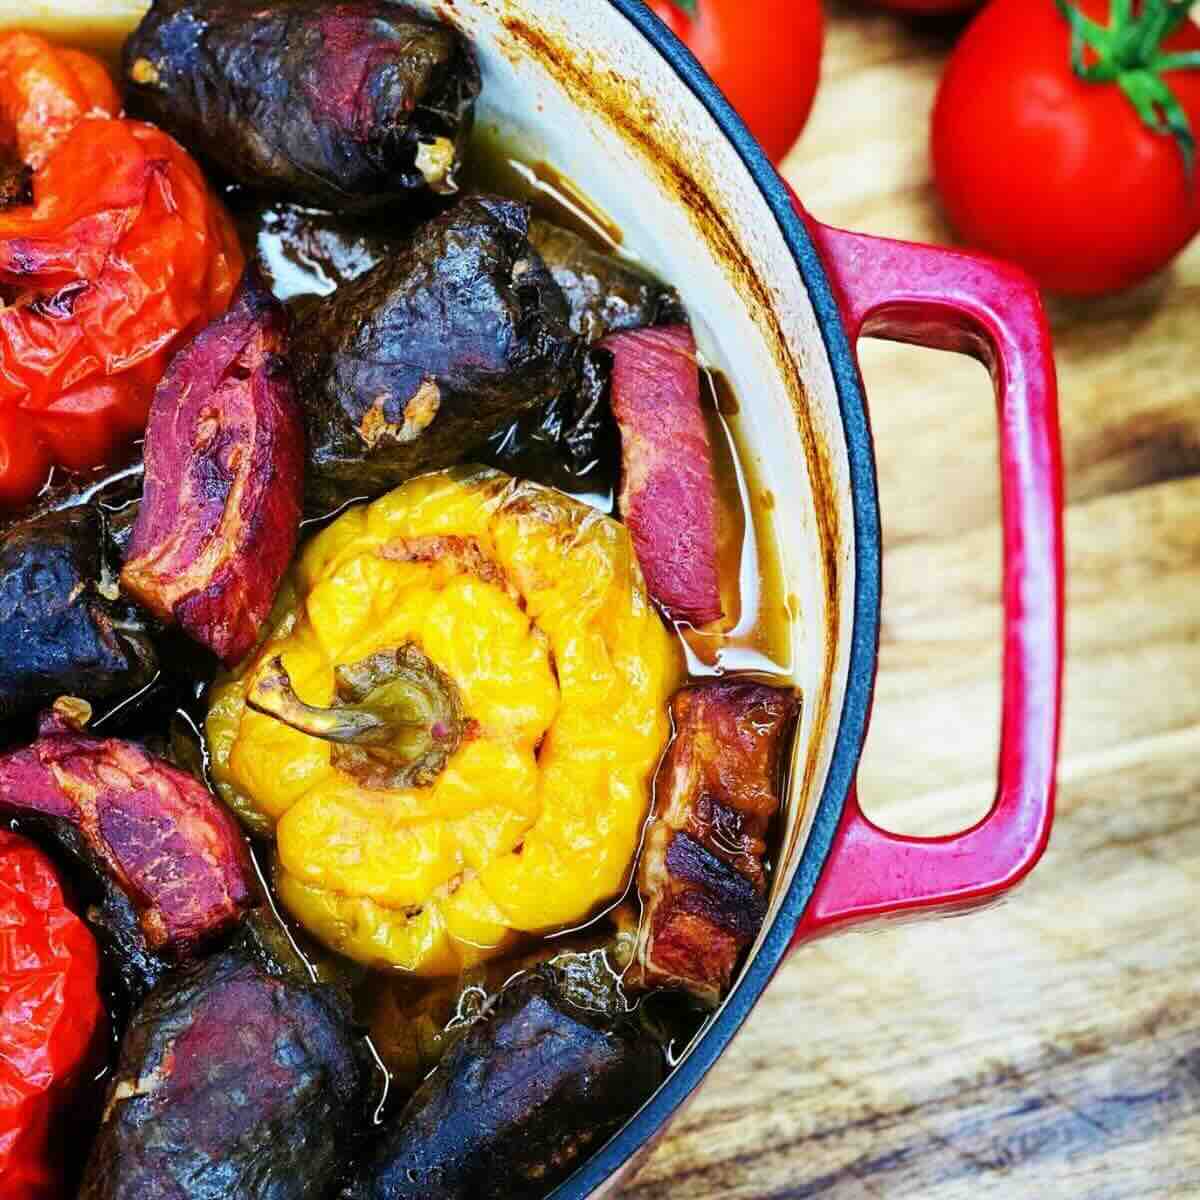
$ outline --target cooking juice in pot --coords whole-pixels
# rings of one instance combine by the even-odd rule
[[[414,28],[457,83],[419,132],[418,179],[407,203],[336,205],[317,174],[276,179],[264,200],[255,179],[271,162],[232,163],[154,90],[165,71],[223,70],[222,62],[171,64],[172,41],[157,41],[154,9],[124,67],[141,114],[161,122],[206,164],[263,282],[195,341],[182,340],[157,395],[171,394],[176,429],[199,390],[214,390],[187,445],[170,445],[157,424],[105,469],[54,472],[41,496],[6,522],[11,571],[31,556],[98,563],[71,595],[96,594],[104,629],[147,656],[124,686],[96,693],[70,655],[44,697],[4,711],[12,755],[62,744],[106,782],[142,769],[185,791],[197,776],[219,797],[198,875],[224,870],[230,912],[176,944],[150,883],[63,818],[4,803],[13,827],[52,848],[81,900],[104,907],[105,980],[115,1048],[106,1068],[75,1099],[92,1124],[103,1084],[114,1087],[81,1187],[89,1200],[115,1195],[144,1136],[138,1115],[118,1105],[185,1026],[213,1046],[213,1028],[252,1029],[228,997],[259,993],[319,1051],[304,1065],[348,1137],[301,1147],[295,1170],[317,1172],[314,1196],[483,1195],[472,1162],[507,1163],[495,1195],[545,1194],[653,1091],[722,999],[765,914],[798,700],[789,684],[793,601],[785,596],[771,494],[739,445],[739,401],[726,374],[697,356],[687,317],[687,280],[656,281],[628,255],[624,233],[566,177],[484,124],[458,146],[446,113],[478,88],[457,38],[420,23]],[[257,508],[291,530],[297,549],[264,601],[252,589],[281,531],[237,563],[246,594],[217,622],[225,576],[214,575],[200,613],[179,601],[174,580],[197,568],[178,543],[244,458],[224,450],[170,521],[156,516],[210,442],[246,421],[243,391],[255,413],[256,453],[284,455],[290,404],[300,403],[307,428],[306,490],[286,518],[268,487]],[[275,5],[249,15],[223,0],[231,40],[256,21],[270,70],[288,71],[298,31],[272,46]],[[211,1074],[254,1110],[254,1053],[216,1063]],[[495,1130],[470,1115],[481,1063],[507,1090],[488,1103]],[[33,717],[58,691],[83,695],[90,713],[68,706],[35,731]],[[453,456],[418,457],[448,420],[462,423]],[[622,489],[622,455],[662,491]],[[152,876],[170,875],[189,848],[181,832]],[[238,336],[247,339],[215,385],[210,364]],[[520,1088],[549,1071],[549,1108]],[[414,391],[397,417],[389,397],[415,371]],[[298,0],[286,20],[320,20],[319,6]],[[281,391],[277,363],[287,357],[299,397]],[[151,1168],[138,1193],[156,1197],[166,1166]],[[227,511],[216,538],[250,538]],[[522,317],[500,337],[489,328],[519,308]],[[529,338],[502,368],[491,361]],[[589,687],[613,689],[597,708]],[[656,444],[659,419],[677,428]]]

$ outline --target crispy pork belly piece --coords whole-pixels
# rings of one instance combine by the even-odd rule
[[[695,340],[688,325],[674,325],[618,333],[600,344],[613,355],[611,405],[621,436],[623,466],[618,508],[630,532],[650,593],[672,619],[700,627],[723,616],[719,582],[717,504],[714,459],[709,431],[700,402],[700,383]]]
[[[644,908],[635,962],[627,978],[632,985],[682,987],[708,1006],[716,1006],[728,987],[740,952],[754,939],[766,914],[767,879],[764,864],[769,828],[780,807],[783,757],[800,708],[800,697],[793,691],[751,681],[720,680],[680,690],[671,703],[676,733],[656,776],[656,809],[641,856],[638,881]]]
[[[132,1016],[79,1194],[85,1200],[326,1200],[347,1151],[360,1084],[352,1030],[336,992],[275,976],[237,952],[225,952],[165,980]]]
[[[231,308],[175,357],[156,392],[146,433],[144,494],[121,577],[122,588],[164,621],[175,622],[232,668],[253,648],[296,545],[302,508],[305,444],[302,418],[285,358],[288,333],[288,314],[250,272]]]
[[[42,719],[38,739],[29,746],[0,754],[0,814],[46,831],[80,862],[102,888],[104,900],[90,916],[106,938],[129,992],[136,996],[153,984],[169,963],[188,959],[213,938],[233,928],[253,899],[253,877],[247,849],[234,819],[200,781],[130,742],[92,737],[82,732],[74,716],[78,701],[64,700]]]
[[[418,193],[452,193],[481,85],[479,71],[469,45],[454,29],[387,0],[156,0],[126,43],[124,57],[126,96],[131,113],[158,124],[201,158],[248,188],[344,212],[395,207]]]

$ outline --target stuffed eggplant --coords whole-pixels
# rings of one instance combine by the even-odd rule
[[[293,363],[308,430],[310,461],[308,492],[310,506],[329,508],[353,497],[376,496],[415,474],[455,464],[474,453],[503,422],[576,386],[581,371],[582,345],[569,327],[566,300],[528,239],[530,213],[527,205],[493,196],[468,197],[424,226],[391,258],[312,307],[295,330]]]
[[[597,342],[610,334],[679,320],[683,312],[678,294],[630,262],[599,250],[580,235],[542,219],[536,219],[530,225],[530,241],[542,257],[568,302],[572,328],[591,342]]]
[[[97,702],[130,694],[148,683],[158,668],[146,618],[118,596],[113,552],[100,510],[87,504],[63,511],[47,513],[14,526],[0,538],[0,721],[33,712],[66,693]]]
[[[578,385],[536,408],[523,413],[491,435],[483,460],[515,476],[551,486],[568,493],[585,496],[604,511],[612,512],[621,455],[620,437],[610,402],[612,355],[601,348],[590,348],[584,356]]]
[[[386,207],[419,192],[451,193],[481,82],[471,49],[453,29],[384,0],[288,0],[156,0],[124,48],[124,75],[129,111],[164,128],[205,161],[248,188],[347,212]]]
[[[79,1194],[81,1200],[324,1200],[348,1149],[347,1118],[358,1098],[359,1076],[350,1024],[338,997],[327,988],[305,986],[273,975],[238,953],[223,953],[172,977],[154,991],[132,1017]]]
[[[651,1039],[617,1006],[607,1009],[575,1004],[561,970],[548,965],[509,984],[490,1011],[474,1023],[425,1082],[342,1195],[342,1200],[524,1200],[544,1196],[644,1101],[663,1078],[663,1055]]]

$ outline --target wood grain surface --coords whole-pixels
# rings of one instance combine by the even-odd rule
[[[1068,501],[1068,665],[1059,811],[1051,848],[1031,880],[1002,907],[966,918],[830,939],[793,956],[694,1102],[625,1193],[632,1200],[981,1200],[1116,1200],[1127,1197],[1200,1198],[1200,243],[1164,276],[1132,294],[1095,304],[1051,304],[1059,367]],[[991,387],[978,365],[945,355],[868,342],[862,351],[877,445],[886,543],[884,621],[877,706],[860,782],[865,804],[876,819],[903,832],[946,833],[978,818],[990,803],[998,733],[1000,622],[998,496]],[[818,108],[785,171],[816,217],[836,224],[900,238],[951,242],[932,193],[926,147],[928,112],[954,26],[916,26],[862,9],[833,8]]]

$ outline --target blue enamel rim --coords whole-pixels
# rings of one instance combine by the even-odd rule
[[[847,689],[829,774],[797,873],[760,948],[738,985],[686,1058],[647,1104],[587,1163],[550,1195],[550,1200],[581,1200],[599,1187],[652,1137],[697,1087],[747,1017],[781,963],[822,872],[856,772],[865,735],[874,680],[879,633],[881,546],[875,463],[864,394],[856,359],[825,269],[807,229],[793,207],[787,186],[727,100],[685,46],[640,0],[608,0],[658,52],[705,107],[740,156],[777,221],[813,303],[834,376],[848,449],[855,533],[856,580],[852,639]]]

